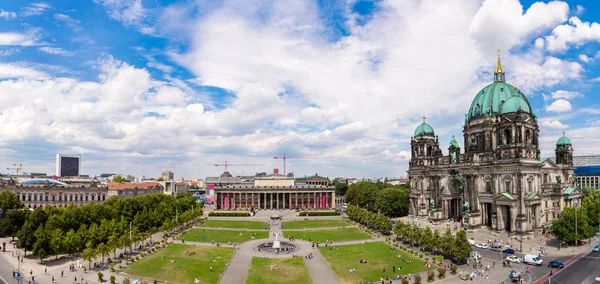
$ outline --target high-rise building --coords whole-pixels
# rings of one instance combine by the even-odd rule
[[[600,155],[586,155],[584,156],[574,156],[573,159],[573,163],[575,167],[583,166],[587,166],[600,165]]]
[[[80,175],[81,159],[80,155],[57,154],[56,157],[56,176],[61,177],[72,177]]]
[[[174,178],[174,176],[173,172],[166,170],[168,171],[163,171],[161,175],[161,178],[166,181],[171,180],[175,179]]]

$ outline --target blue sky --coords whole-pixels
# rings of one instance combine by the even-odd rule
[[[319,159],[288,159],[288,170],[297,174],[357,177],[406,176],[410,136],[424,115],[439,136],[445,154],[451,135],[461,136],[464,116],[474,95],[492,80],[497,48],[501,48],[508,83],[514,84],[526,94],[539,120],[542,156],[553,156],[554,144],[563,131],[572,139],[576,154],[596,153],[600,138],[599,64],[600,10],[596,1],[453,0],[339,1],[209,1],[110,0],[66,1],[1,1],[0,6],[0,120],[4,134],[0,136],[0,168],[5,168],[13,163],[25,163],[24,171],[53,173],[55,153],[82,154],[84,172],[94,176],[104,172],[154,176],[167,169],[187,178],[219,174],[223,169],[211,165],[223,162],[265,164],[261,167],[231,167],[238,174],[283,168],[272,156],[285,154]]]

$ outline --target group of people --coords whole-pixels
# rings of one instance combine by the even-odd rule
[[[311,254],[305,254],[304,258],[307,259],[312,259],[313,257],[313,253],[309,253]]]
[[[272,263],[270,266],[270,270],[273,271],[274,270],[278,270],[279,268],[278,264],[275,264],[275,267]]]

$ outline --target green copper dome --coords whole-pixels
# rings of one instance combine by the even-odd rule
[[[480,118],[491,117],[505,113],[516,111],[521,107],[521,110],[532,114],[530,105],[525,95],[518,89],[502,81],[497,81],[483,88],[475,97],[472,102],[469,110],[466,116],[467,121]],[[507,104],[503,111],[503,104]],[[513,99],[513,97],[517,97],[517,99]]]
[[[414,132],[414,137],[427,135],[430,136],[434,136],[434,131],[432,127],[428,124],[425,122],[425,118],[423,118],[423,120],[422,124],[417,127]]]
[[[571,145],[572,147],[572,144],[569,138],[565,136],[564,132],[563,135],[563,136],[559,138],[556,144],[558,146],[567,145]]]
[[[520,111],[525,112],[531,114],[531,109],[527,101],[523,100],[521,97],[517,96],[513,96],[504,102],[501,107],[501,114],[513,113],[516,112]]]

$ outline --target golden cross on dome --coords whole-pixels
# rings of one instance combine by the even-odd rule
[[[500,58],[500,54],[501,50],[499,47],[497,50],[498,56],[498,58]]]
[[[423,121],[425,124],[426,116],[421,117],[423,118]]]
[[[453,139],[455,139],[455,135],[453,133],[452,138]]]

